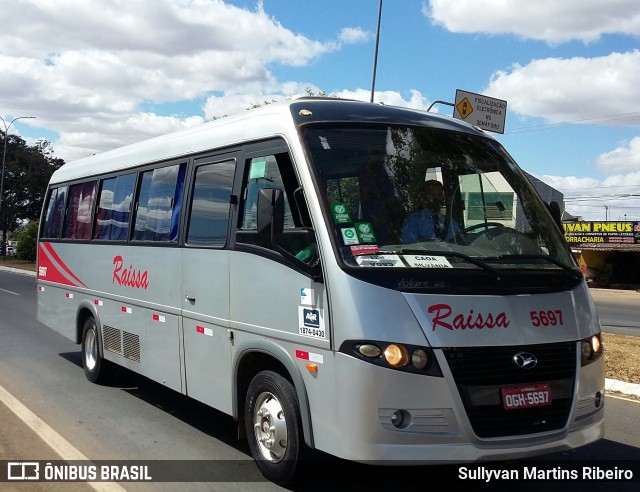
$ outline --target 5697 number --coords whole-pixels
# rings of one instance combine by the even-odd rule
[[[554,326],[563,325],[563,314],[562,310],[558,309],[556,310],[552,310],[530,311],[530,316],[533,327],[548,326]]]

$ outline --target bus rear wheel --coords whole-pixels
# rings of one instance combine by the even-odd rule
[[[92,383],[103,384],[109,382],[115,377],[116,369],[114,365],[109,361],[103,359],[100,355],[99,335],[96,323],[94,317],[88,317],[83,326],[82,346],[81,350],[83,367],[86,378]]]
[[[245,424],[251,453],[259,469],[266,478],[281,485],[292,483],[301,473],[301,460],[305,445],[302,435],[301,420],[297,395],[292,384],[278,373],[271,371],[262,371],[255,376],[248,388],[245,406]]]

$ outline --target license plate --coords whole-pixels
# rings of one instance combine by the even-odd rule
[[[504,410],[511,410],[536,407],[552,405],[551,390],[549,383],[537,383],[535,384],[527,384],[502,387],[501,393]]]

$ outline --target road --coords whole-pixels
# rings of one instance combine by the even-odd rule
[[[128,491],[169,490],[264,491],[285,490],[274,484],[262,481],[244,442],[236,440],[234,423],[231,418],[139,376],[128,375],[114,386],[100,386],[89,383],[84,377],[78,347],[36,321],[35,280],[31,277],[0,272],[0,386],[82,456],[94,461],[107,460],[166,460],[166,466],[208,466],[219,475],[209,483],[122,483]],[[544,457],[561,463],[595,460],[621,466],[631,461],[640,462],[640,434],[636,428],[640,402],[608,397],[606,405],[606,439],[571,452]],[[297,486],[293,490],[334,490],[350,476],[349,489],[368,481],[371,491],[382,485],[412,484],[442,471],[444,467],[388,468],[370,467],[326,458],[314,481]],[[6,405],[0,404],[0,459],[57,460],[61,458],[39,438],[47,436],[42,427],[31,431]],[[57,489],[49,487],[38,489],[35,483],[30,490],[88,490],[89,484],[75,484]],[[611,490],[606,483],[589,483],[590,489]],[[548,490],[568,490],[560,481],[557,489],[550,483],[543,486]],[[532,480],[530,490],[538,490],[541,484]],[[627,484],[616,484],[616,490],[634,490],[624,488]],[[336,483],[317,482],[320,477]],[[518,490],[529,490],[519,485]]]
[[[599,289],[593,288],[591,291],[596,307],[601,325],[604,332],[623,335],[640,336],[640,292],[633,290]]]

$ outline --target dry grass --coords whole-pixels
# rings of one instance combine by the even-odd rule
[[[619,335],[604,333],[603,340],[605,355],[606,377],[632,383],[640,383],[640,337]]]

